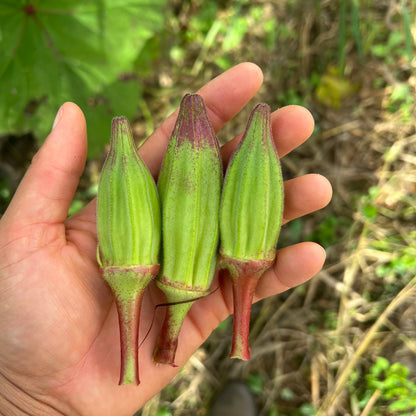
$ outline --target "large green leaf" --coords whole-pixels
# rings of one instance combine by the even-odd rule
[[[129,118],[136,114],[140,96],[140,87],[136,78],[122,76],[134,70],[134,62],[145,43],[163,24],[165,0],[3,0],[0,5],[0,134],[11,133],[18,134],[31,130],[41,139],[47,134],[57,110],[64,101],[75,101],[86,113],[89,131],[90,157],[98,154],[101,144],[108,140],[110,121],[114,115],[123,115]]]

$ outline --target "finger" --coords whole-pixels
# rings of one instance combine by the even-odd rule
[[[279,156],[282,157],[301,144],[309,138],[313,131],[314,127],[314,121],[310,111],[303,107],[295,105],[290,105],[281,108],[273,112],[271,116],[272,128],[272,132],[273,136]],[[225,166],[230,156],[235,149],[243,134],[241,134],[234,139],[223,146],[222,153]]]
[[[284,182],[284,206],[283,223],[285,223],[299,217],[323,208],[329,203],[332,197],[332,188],[330,183],[324,176],[317,174],[309,174]]]
[[[304,107],[295,105],[288,105],[290,106],[283,107],[275,112],[272,122],[272,130],[280,158],[282,157],[303,143],[310,137],[313,132],[315,124],[313,117],[309,110]]]
[[[20,224],[45,223],[59,223],[64,221],[67,216],[68,210],[79,182],[79,178],[84,168],[87,151],[87,138],[85,118],[79,107],[72,103],[64,103],[57,114],[53,129],[33,159],[31,165],[22,180],[6,213],[13,212],[13,218],[17,218]]]
[[[254,95],[261,86],[263,79],[262,73],[259,67],[251,63],[243,63],[234,67],[220,75],[201,88],[198,92],[203,98],[207,109],[208,116],[213,126],[215,131],[218,131],[223,125],[240,111]],[[141,156],[154,176],[158,173],[168,141],[176,120],[178,109],[172,114],[165,121],[149,138],[141,147],[139,152]]]
[[[261,278],[256,288],[255,297],[255,301],[280,293],[304,283],[314,276],[322,269],[326,256],[325,250],[318,244],[311,242],[304,242],[298,244],[283,248],[277,251],[275,261],[273,265]]]

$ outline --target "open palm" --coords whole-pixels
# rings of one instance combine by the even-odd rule
[[[157,319],[139,352],[141,382],[139,386],[118,386],[120,359],[117,314],[111,293],[101,276],[96,259],[95,200],[74,216],[67,218],[67,213],[85,163],[87,142],[85,121],[81,110],[73,103],[65,103],[58,114],[55,127],[33,160],[0,224],[0,414],[130,416],[173,378],[178,368],[153,364],[152,355],[161,322]],[[210,119],[216,131],[244,107],[262,84],[262,73],[256,65],[246,63],[234,67],[209,83],[199,91],[205,101]],[[303,243],[278,250],[275,266],[262,277],[256,295],[258,299],[278,293],[304,282],[322,268],[325,256],[323,249],[314,243]],[[219,323],[229,315],[232,303],[230,284],[217,278],[212,287],[221,284],[220,290],[193,305],[182,329],[176,358],[179,369]],[[284,221],[288,221],[325,206],[331,198],[331,188],[326,179],[318,175],[308,175],[286,182]],[[279,155],[283,156],[307,139],[313,130],[313,121],[309,112],[302,107],[290,106],[277,110],[272,117],[273,133]],[[158,172],[175,119],[175,112],[140,148],[140,154],[154,175]],[[141,337],[150,326],[156,304],[163,302],[163,297],[153,283],[147,289],[142,305]],[[225,165],[237,141],[237,139],[222,148]]]

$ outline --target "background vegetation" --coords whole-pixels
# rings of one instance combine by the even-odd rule
[[[255,61],[264,71],[265,83],[253,102],[265,101],[275,108],[288,104],[302,104],[311,110],[317,123],[313,138],[282,160],[286,179],[314,171],[327,176],[334,187],[334,197],[328,208],[284,226],[279,244],[283,246],[307,239],[319,242],[328,250],[325,268],[307,284],[260,303],[254,306],[251,337],[252,359],[247,363],[227,359],[231,338],[231,320],[225,321],[196,353],[172,383],[141,410],[139,415],[204,415],[213,396],[229,378],[244,379],[255,394],[260,416],[412,415],[416,413],[416,229],[416,78],[415,74],[416,0],[295,0],[206,2],[201,0],[137,1],[2,1],[0,4],[0,195],[1,211],[5,208],[63,98],[78,101],[89,117],[90,158],[71,210],[75,212],[95,195],[97,179],[108,139],[109,117],[124,112],[131,119],[138,142],[145,137],[176,107],[184,93],[195,90],[217,74],[241,61]],[[243,129],[251,104],[218,134],[224,142]],[[62,31],[75,22],[82,32]],[[30,53],[30,48],[43,51],[40,56]],[[104,29],[107,37],[96,36]],[[61,92],[53,97],[56,85]],[[116,55],[114,45],[122,46]]]

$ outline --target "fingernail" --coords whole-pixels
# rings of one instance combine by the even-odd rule
[[[54,129],[59,122],[62,116],[62,106],[61,106],[58,111],[56,115],[53,123],[52,130],[54,130]]]

